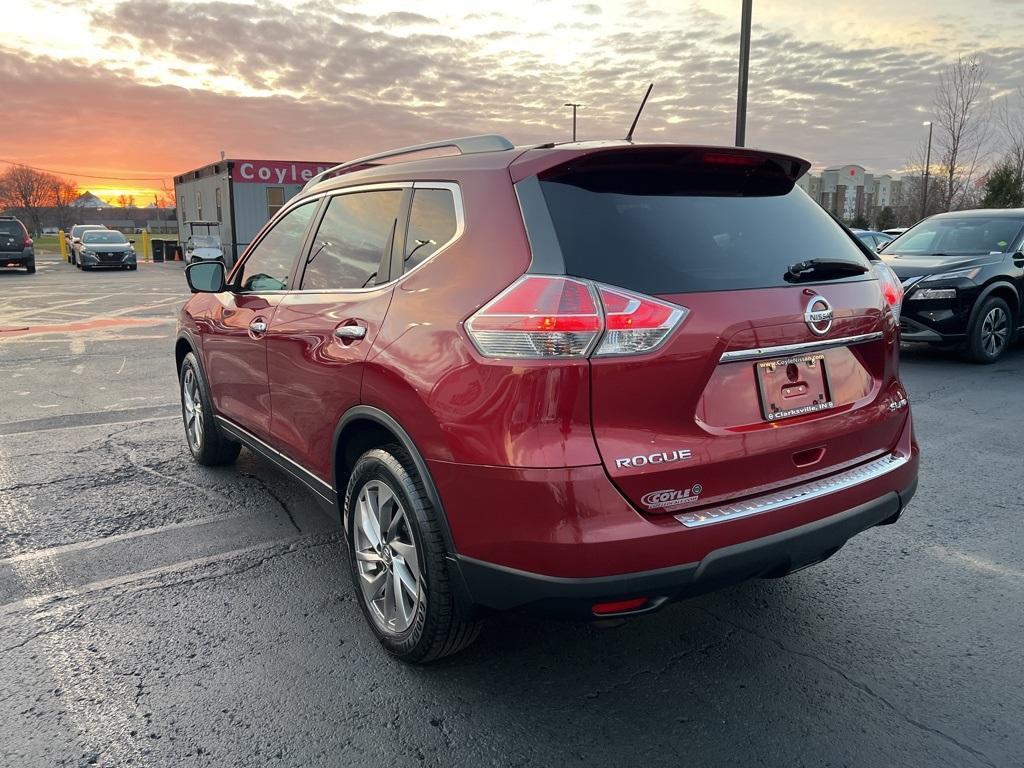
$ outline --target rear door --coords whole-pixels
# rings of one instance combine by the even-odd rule
[[[403,201],[407,201],[411,185],[345,192],[327,199],[302,267],[300,288],[284,297],[271,321],[267,341],[271,401],[273,405],[272,441],[274,446],[327,483],[331,483],[333,433],[344,412],[359,403],[363,366],[392,299],[390,268],[394,243],[401,242]]]
[[[205,367],[215,409],[218,413],[265,440],[270,433],[271,405],[267,369],[266,334],[277,307],[288,291],[295,264],[320,201],[314,200],[294,207],[265,231],[234,272],[229,290],[217,295],[219,301],[205,320],[202,344]]]
[[[542,195],[549,221],[527,221],[535,251],[545,229],[553,235],[546,246],[559,248],[558,269],[564,273],[668,301],[686,310],[679,326],[657,349],[643,353],[591,357],[592,423],[597,446],[609,476],[638,509],[650,513],[673,512],[755,494],[831,472],[878,456],[895,446],[906,414],[886,407],[896,387],[897,331],[867,255],[821,208],[796,187],[784,164],[753,152],[632,150],[603,153],[549,170],[526,182]]]

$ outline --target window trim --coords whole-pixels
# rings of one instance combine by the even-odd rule
[[[462,205],[461,192],[458,184],[446,182],[414,182],[412,194],[406,211],[400,250],[393,250],[392,257],[391,274],[403,277],[416,271],[419,267],[428,262],[444,251],[461,238],[465,228],[465,217]],[[415,194],[418,189],[439,190],[449,191],[452,195],[456,224],[455,230],[451,238],[439,246],[434,252],[411,268],[406,271],[404,253],[407,242],[411,220],[412,208],[415,203]]]
[[[314,294],[343,294],[366,293],[393,286],[418,270],[461,239],[465,230],[465,211],[460,186],[457,182],[435,181],[399,181],[371,183],[330,189],[306,196],[300,194],[289,200],[277,215],[266,223],[243,252],[229,274],[227,290],[231,290],[235,279],[254,250],[277,222],[295,208],[318,199],[318,209],[314,213],[314,221],[318,223],[323,211],[325,198],[353,192],[392,189],[413,190],[420,188],[450,190],[454,196],[456,215],[456,232],[451,240],[428,257],[408,271],[395,274],[393,270],[387,282],[365,288],[351,289],[308,290],[292,289],[263,292],[259,295],[305,293]],[[299,264],[305,265],[311,245],[311,236],[315,232],[311,224],[291,277],[292,285],[299,284],[301,277],[297,270]],[[410,211],[403,209],[404,222],[398,222],[403,232],[407,232]]]

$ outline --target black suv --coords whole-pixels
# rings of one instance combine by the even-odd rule
[[[24,267],[29,274],[35,273],[35,263],[33,242],[27,230],[21,221],[11,216],[0,216],[0,268],[7,267]]]
[[[1017,337],[1022,325],[1022,298],[1024,294],[1024,209],[984,209],[940,214],[923,220],[884,247],[880,257],[896,272],[906,290],[900,322],[903,341],[926,342],[938,346],[965,348],[972,360],[982,363],[994,363]]]

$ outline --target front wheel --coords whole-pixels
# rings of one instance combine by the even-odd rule
[[[179,377],[183,419],[187,443],[193,458],[200,464],[207,466],[215,466],[233,462],[239,454],[241,445],[227,437],[220,429],[213,418],[213,409],[207,386],[194,353],[190,352],[184,358],[179,373]]]
[[[973,361],[984,364],[994,363],[1004,354],[1012,338],[1012,313],[1006,301],[998,297],[990,297],[984,303],[978,312],[969,334],[967,352]]]
[[[376,637],[389,653],[408,663],[428,663],[460,651],[472,643],[479,633],[480,623],[463,619],[457,610],[445,556],[445,545],[437,512],[425,492],[423,483],[406,451],[396,444],[364,452],[354,467],[346,490],[344,515],[348,523],[348,545],[352,578],[361,608]]]

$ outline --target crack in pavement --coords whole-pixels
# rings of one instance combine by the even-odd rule
[[[240,476],[250,478],[256,481],[263,489],[266,493],[274,499],[287,515],[291,523],[298,532],[302,532],[291,510],[284,500],[274,491],[264,479],[256,475],[250,473],[240,472]]]
[[[922,731],[933,735],[969,754],[991,768],[998,767],[986,754],[948,734],[910,716],[882,695],[863,682],[854,678],[836,665],[814,654],[792,648],[776,638],[762,633],[745,625],[728,619],[702,607],[701,611],[720,622],[772,644],[785,653],[804,658],[817,663],[837,675],[849,685],[882,704],[910,725]]]
[[[0,653],[6,653],[24,647],[35,640],[47,635],[73,628],[76,623],[80,620],[86,608],[81,608],[68,620],[58,625],[39,631],[20,642],[0,649]]]
[[[603,688],[599,688],[584,695],[586,699],[593,700],[631,685],[643,676],[652,676],[659,677],[669,671],[674,665],[691,656],[705,652],[723,644],[736,634],[735,629],[718,639],[700,646],[696,646],[670,656],[666,662],[659,669],[640,669],[632,673],[624,680],[612,684]]]

